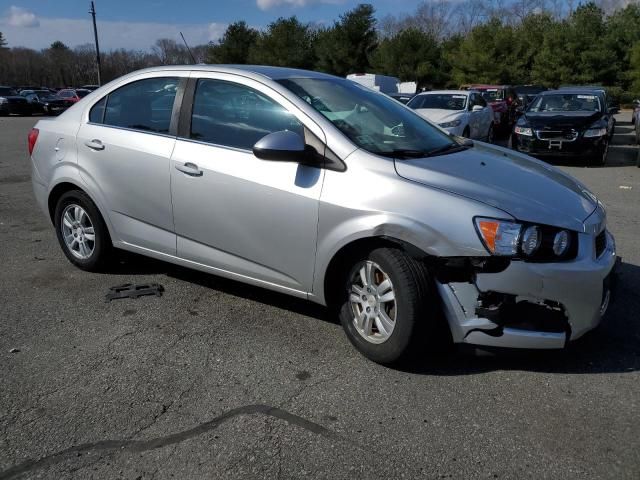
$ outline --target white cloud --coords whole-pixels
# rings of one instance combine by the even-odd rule
[[[304,7],[313,4],[321,3],[328,4],[339,4],[344,2],[344,0],[256,0],[257,6],[262,10],[267,10],[274,7],[283,6]]]
[[[158,38],[171,38],[181,43],[179,32],[183,33],[190,46],[198,45],[218,40],[226,30],[226,24],[216,23],[190,24],[157,23],[149,22],[98,21],[98,31],[101,50],[109,50],[119,48],[149,50]],[[88,19],[40,18],[37,28],[29,29],[11,24],[6,18],[0,21],[0,28],[8,42],[9,46],[15,47],[20,46],[39,49],[48,47],[52,42],[59,40],[71,47],[88,43],[93,43],[93,32],[90,19],[87,14]]]
[[[15,6],[11,6],[7,11],[3,22],[13,27],[24,28],[30,28],[37,27],[41,24],[35,14],[22,8]]]

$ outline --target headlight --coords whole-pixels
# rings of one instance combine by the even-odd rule
[[[474,220],[477,232],[483,244],[492,255],[511,257],[529,262],[549,262],[570,260],[576,257],[578,249],[577,245],[577,233],[555,227],[543,225],[522,224],[517,222],[490,218],[476,217]]]
[[[528,127],[524,127],[516,126],[514,130],[516,134],[526,136],[533,136],[533,133],[532,128]]]
[[[447,128],[456,127],[460,125],[461,124],[461,120],[459,119],[455,120],[449,122],[441,123],[438,125],[443,128]]]
[[[554,238],[553,243],[553,251],[556,256],[561,257],[565,255],[568,251],[570,246],[570,238],[569,234],[566,230],[562,230],[557,232]]]
[[[606,128],[590,128],[585,131],[584,136],[585,138],[596,137],[601,137],[607,135],[607,131]]]
[[[486,248],[494,255],[509,256],[513,256],[517,254],[518,248],[518,243],[522,226],[516,223],[502,220],[483,218],[476,218],[475,221],[478,233]]]
[[[522,242],[521,247],[524,254],[528,256],[532,256],[539,248],[541,243],[541,233],[539,227],[535,226],[530,226],[525,229],[522,238]]]

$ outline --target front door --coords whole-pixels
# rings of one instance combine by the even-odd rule
[[[252,147],[261,137],[276,131],[291,130],[305,136],[305,129],[301,120],[291,113],[296,109],[275,92],[255,81],[222,74],[201,74],[209,77],[196,79],[189,129],[180,132],[186,138],[178,138],[172,158],[171,183],[178,256],[191,261],[217,269],[221,274],[259,284],[271,284],[288,290],[308,292],[312,284],[317,232],[319,200],[324,174],[322,169],[286,162],[260,160],[253,155]]]

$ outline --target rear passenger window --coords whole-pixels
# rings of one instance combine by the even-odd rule
[[[89,116],[89,121],[92,123],[96,123],[100,124],[103,123],[105,107],[106,105],[107,97],[105,96],[97,103],[92,107]]]
[[[250,150],[256,142],[266,135],[277,131],[288,130],[304,135],[303,125],[290,112],[260,92],[242,85],[218,80],[200,79],[197,83],[193,105],[190,134],[191,139],[228,147]]]
[[[101,123],[107,125],[157,133],[168,133],[171,121],[173,106],[179,81],[178,77],[161,77],[142,80],[130,83],[112,92],[104,99],[94,105],[90,113],[90,121],[94,123]]]

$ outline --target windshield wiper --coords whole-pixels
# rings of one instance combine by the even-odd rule
[[[451,153],[459,151],[466,150],[467,148],[471,148],[472,145],[467,145],[456,143],[450,143],[438,148],[430,150],[426,152],[426,156],[434,156],[446,153]]]
[[[373,152],[379,155],[384,156],[398,158],[422,158],[428,156],[428,153],[423,150],[411,149],[395,149],[388,151],[379,151]]]

